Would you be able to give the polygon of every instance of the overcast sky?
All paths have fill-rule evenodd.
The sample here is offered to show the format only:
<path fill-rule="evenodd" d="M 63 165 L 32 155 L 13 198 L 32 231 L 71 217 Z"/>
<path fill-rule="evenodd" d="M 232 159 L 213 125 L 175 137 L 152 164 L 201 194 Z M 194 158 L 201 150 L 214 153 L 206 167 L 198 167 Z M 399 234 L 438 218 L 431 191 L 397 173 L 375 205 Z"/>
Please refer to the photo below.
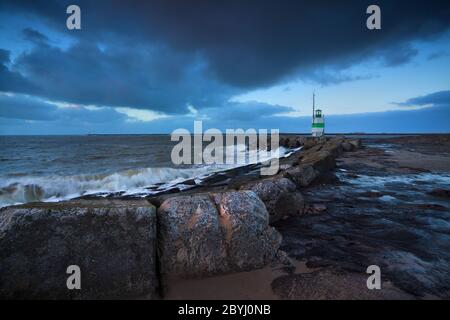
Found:
<path fill-rule="evenodd" d="M 193 129 L 193 120 L 204 120 L 204 128 L 273 128 L 285 132 L 310 132 L 312 94 L 315 90 L 318 105 L 326 115 L 326 131 L 331 132 L 450 132 L 450 2 L 437 0 L 415 1 L 298 1 L 204 1 L 172 0 L 150 1 L 50 1 L 18 1 L 0 0 L 0 134 L 168 133 L 177 128 Z M 381 7 L 382 30 L 366 29 L 366 9 L 372 3 Z M 68 30 L 66 26 L 66 7 L 77 3 L 81 9 L 81 30 Z"/>

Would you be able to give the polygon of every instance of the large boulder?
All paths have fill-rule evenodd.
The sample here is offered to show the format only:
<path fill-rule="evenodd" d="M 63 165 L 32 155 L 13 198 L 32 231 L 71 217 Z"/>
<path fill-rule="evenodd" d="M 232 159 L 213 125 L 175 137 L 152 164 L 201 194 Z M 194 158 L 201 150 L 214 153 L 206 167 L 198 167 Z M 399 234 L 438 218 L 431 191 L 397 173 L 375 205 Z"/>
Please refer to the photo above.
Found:
<path fill-rule="evenodd" d="M 162 276 L 187 278 L 250 270 L 262 267 L 273 260 L 278 250 L 281 240 L 281 236 L 276 230 L 269 226 L 269 215 L 263 203 L 253 191 L 236 191 L 212 194 L 201 194 L 171 197 L 165 200 L 158 209 L 158 222 L 160 269 Z"/>
<path fill-rule="evenodd" d="M 343 144 L 345 143 L 345 139 L 342 137 L 335 137 L 330 139 L 325 143 L 321 149 L 322 153 L 324 151 L 330 152 L 329 153 L 335 158 L 341 155 L 344 151 Z"/>
<path fill-rule="evenodd" d="M 356 147 L 353 144 L 348 141 L 343 141 L 341 145 L 343 149 L 343 151 L 347 152 L 351 151 Z"/>
<path fill-rule="evenodd" d="M 354 149 L 358 149 L 362 147 L 362 143 L 360 139 L 352 139 L 347 141 L 352 145 Z"/>
<path fill-rule="evenodd" d="M 256 193 L 256 194 L 264 203 L 269 214 L 269 224 L 277 221 L 284 217 L 303 213 L 304 205 L 304 200 L 301 193 L 297 189 L 295 184 L 287 178 L 277 177 L 267 179 L 240 187 L 244 190 L 250 190 Z"/>
<path fill-rule="evenodd" d="M 282 146 L 284 146 L 288 148 L 297 148 L 303 146 L 307 140 L 307 138 L 302 136 L 297 136 L 289 138 L 288 138 Z"/>
<path fill-rule="evenodd" d="M 334 169 L 336 164 L 335 160 L 336 156 L 331 151 L 327 150 L 323 150 L 319 150 L 319 151 L 305 155 L 301 160 L 301 165 L 307 166 L 311 166 L 317 171 L 322 174 L 329 171 Z"/>
<path fill-rule="evenodd" d="M 297 187 L 305 187 L 309 185 L 318 177 L 319 173 L 319 172 L 314 169 L 312 165 L 298 165 L 300 166 L 296 166 L 289 169 L 284 172 L 284 176 L 289 179 L 295 183 Z"/>
<path fill-rule="evenodd" d="M 54 203 L 36 203 L 6 208 L 0 211 L 0 298 L 51 299 L 74 299 L 121 298 L 145 296 L 152 298 L 156 297 L 158 282 L 155 271 L 155 263 L 156 209 L 146 201 L 76 200 L 68 202 Z M 80 268 L 81 289 L 68 290 L 66 282 L 69 276 L 66 269 L 73 264 Z"/>
<path fill-rule="evenodd" d="M 310 137 L 305 140 L 303 144 L 303 149 L 306 150 L 310 149 L 317 146 L 321 147 L 320 146 L 322 145 L 323 141 L 319 141 L 319 139 Z"/>

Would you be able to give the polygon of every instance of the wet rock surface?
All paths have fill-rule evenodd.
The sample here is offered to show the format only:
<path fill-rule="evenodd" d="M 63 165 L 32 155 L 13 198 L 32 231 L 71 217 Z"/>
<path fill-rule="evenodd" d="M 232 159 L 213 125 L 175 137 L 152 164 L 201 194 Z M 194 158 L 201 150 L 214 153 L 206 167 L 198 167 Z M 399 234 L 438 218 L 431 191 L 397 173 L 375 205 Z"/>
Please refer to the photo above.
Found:
<path fill-rule="evenodd" d="M 0 297 L 10 299 L 14 298 L 27 299 L 88 299 L 121 298 L 144 296 L 151 298 L 157 297 L 158 281 L 155 270 L 156 245 L 155 240 L 155 230 L 156 209 L 145 201 L 118 201 L 100 200 L 98 201 L 73 201 L 61 203 L 37 203 L 6 208 L 0 211 Z M 81 290 L 68 290 L 66 282 L 69 275 L 65 272 L 70 265 L 80 266 L 81 276 Z"/>
<path fill-rule="evenodd" d="M 284 175 L 286 177 L 295 183 L 299 188 L 308 186 L 309 185 L 318 177 L 319 173 L 319 172 L 314 169 L 311 165 L 299 165 L 285 170 Z"/>
<path fill-rule="evenodd" d="M 447 190 L 450 182 L 450 155 L 444 154 L 437 158 L 429 157 L 427 162 L 421 162 L 404 165 L 411 161 L 411 155 L 402 153 L 408 146 L 388 140 L 375 142 L 365 141 L 369 147 L 342 154 L 338 159 L 336 171 L 339 180 L 333 184 L 314 184 L 302 190 L 306 202 L 324 204 L 327 209 L 320 212 L 278 221 L 274 225 L 283 235 L 282 249 L 291 257 L 306 262 L 307 267 L 318 268 L 317 274 L 282 278 L 272 285 L 281 297 L 294 298 L 329 297 L 355 298 L 360 292 L 363 299 L 366 295 L 359 289 L 354 291 L 351 284 L 346 285 L 346 278 L 365 283 L 367 277 L 366 270 L 369 265 L 380 265 L 382 280 L 387 281 L 407 294 L 419 298 L 433 297 L 446 299 L 450 298 L 450 204 L 447 197 L 437 197 L 433 190 Z M 448 146 L 432 144 L 426 146 L 426 152 L 436 155 Z M 339 292 L 333 291 L 331 283 L 343 286 Z M 342 277 L 330 272 L 329 268 L 338 270 Z M 387 295 L 381 298 L 403 298 L 397 294 L 393 296 Z M 423 154 L 416 152 L 415 158 L 420 159 Z M 315 290 L 314 283 L 325 288 Z M 344 292 L 348 286 L 350 291 L 349 296 Z M 439 195 L 446 194 L 439 191 Z"/>
<path fill-rule="evenodd" d="M 307 273 L 281 276 L 272 282 L 272 290 L 283 299 L 292 300 L 373 300 L 387 299 L 396 300 L 414 299 L 414 296 L 401 291 L 394 287 L 389 283 L 383 283 L 381 290 L 374 289 L 368 290 L 366 284 L 367 277 L 362 274 L 348 272 L 337 269 L 329 268 Z"/>
<path fill-rule="evenodd" d="M 272 223 L 286 217 L 294 215 L 301 215 L 305 206 L 302 194 L 297 189 L 295 184 L 290 180 L 286 178 L 275 177 L 267 179 L 254 183 L 245 185 L 241 187 L 241 190 L 251 190 L 263 201 L 269 214 L 269 222 Z"/>
<path fill-rule="evenodd" d="M 277 231 L 269 226 L 269 216 L 263 202 L 251 191 L 236 191 L 219 193 L 179 196 L 166 199 L 158 209 L 158 224 L 160 264 L 160 269 L 163 276 L 174 276 L 182 278 L 198 277 L 249 270 L 262 267 L 271 262 L 276 255 L 282 238 Z"/>

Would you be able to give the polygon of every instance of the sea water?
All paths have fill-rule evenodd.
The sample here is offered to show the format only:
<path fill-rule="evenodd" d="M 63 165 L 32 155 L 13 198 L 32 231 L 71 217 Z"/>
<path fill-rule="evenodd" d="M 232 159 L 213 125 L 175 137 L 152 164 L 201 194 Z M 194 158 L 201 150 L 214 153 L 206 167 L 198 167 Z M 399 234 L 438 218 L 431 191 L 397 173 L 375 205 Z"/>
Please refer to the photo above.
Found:
<path fill-rule="evenodd" d="M 171 150 L 177 142 L 172 142 L 169 135 L 88 135 L 84 136 L 0 136 L 0 207 L 34 201 L 59 201 L 91 194 L 104 194 L 120 192 L 129 195 L 138 194 L 143 195 L 151 193 L 150 189 L 155 186 L 169 187 L 175 183 L 189 179 L 201 179 L 215 172 L 226 170 L 238 165 L 220 164 L 174 165 L 171 160 Z M 246 152 L 245 146 L 237 146 L 237 152 Z M 280 148 L 280 156 L 286 155 L 286 149 Z"/>

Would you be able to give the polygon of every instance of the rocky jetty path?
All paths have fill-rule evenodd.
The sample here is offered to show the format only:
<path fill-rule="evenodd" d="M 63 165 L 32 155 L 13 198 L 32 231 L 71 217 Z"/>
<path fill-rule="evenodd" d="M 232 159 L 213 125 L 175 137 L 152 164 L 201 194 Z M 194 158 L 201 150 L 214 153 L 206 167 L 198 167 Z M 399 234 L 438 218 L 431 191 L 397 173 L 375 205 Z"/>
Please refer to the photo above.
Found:
<path fill-rule="evenodd" d="M 163 297 L 167 289 L 168 279 L 190 279 L 255 270 L 276 262 L 289 266 L 286 255 L 280 248 L 282 235 L 271 225 L 288 217 L 306 214 L 310 207 L 306 204 L 301 190 L 314 182 L 325 181 L 333 176 L 336 160 L 343 152 L 355 150 L 362 146 L 359 140 L 340 137 L 318 139 L 291 136 L 280 138 L 281 145 L 292 148 L 303 147 L 289 156 L 281 159 L 279 172 L 272 177 L 259 176 L 259 168 L 265 164 L 253 165 L 216 174 L 187 190 L 182 192 L 176 189 L 142 199 L 129 197 L 101 198 L 91 197 L 56 203 L 32 203 L 0 209 L 0 298 L 65 298 L 69 299 L 126 298 L 142 297 L 154 299 Z M 80 266 L 82 288 L 78 290 L 68 290 L 66 284 L 68 275 L 66 271 L 69 265 Z"/>

